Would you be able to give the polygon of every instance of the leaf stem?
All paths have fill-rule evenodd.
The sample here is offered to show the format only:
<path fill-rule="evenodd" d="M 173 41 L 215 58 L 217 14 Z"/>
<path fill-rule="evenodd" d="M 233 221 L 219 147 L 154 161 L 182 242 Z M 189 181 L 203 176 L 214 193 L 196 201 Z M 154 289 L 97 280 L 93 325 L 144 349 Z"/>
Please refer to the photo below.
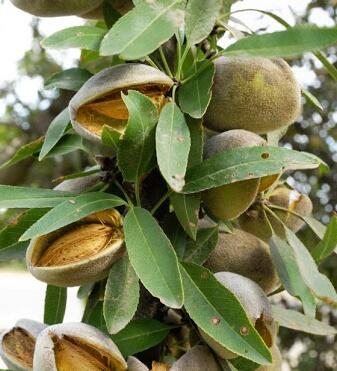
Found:
<path fill-rule="evenodd" d="M 154 215 L 159 208 L 170 196 L 170 195 L 174 192 L 170 189 L 167 193 L 163 195 L 151 210 L 151 214 Z"/>
<path fill-rule="evenodd" d="M 128 203 L 129 207 L 133 207 L 133 203 L 131 199 L 130 198 L 127 193 L 122 186 L 116 179 L 114 182 L 114 183 L 117 187 L 122 193 L 124 195 L 125 199 Z"/>
<path fill-rule="evenodd" d="M 190 81 L 199 75 L 205 70 L 209 67 L 209 65 L 205 63 L 204 65 L 199 68 L 196 72 L 185 79 L 181 81 L 182 86 L 183 85 Z M 221 54 L 219 52 L 218 54 L 210 58 L 209 61 L 211 62 L 220 57 L 221 57 Z"/>
<path fill-rule="evenodd" d="M 164 52 L 162 46 L 159 47 L 159 52 L 165 69 L 167 74 L 172 78 L 173 78 L 173 75 L 168 63 Z"/>
<path fill-rule="evenodd" d="M 161 70 L 161 68 L 159 68 L 159 67 L 148 55 L 145 60 L 153 67 L 159 70 Z"/>
<path fill-rule="evenodd" d="M 137 206 L 141 207 L 141 203 L 140 190 L 140 180 L 138 177 L 135 183 L 135 192 L 136 202 Z"/>

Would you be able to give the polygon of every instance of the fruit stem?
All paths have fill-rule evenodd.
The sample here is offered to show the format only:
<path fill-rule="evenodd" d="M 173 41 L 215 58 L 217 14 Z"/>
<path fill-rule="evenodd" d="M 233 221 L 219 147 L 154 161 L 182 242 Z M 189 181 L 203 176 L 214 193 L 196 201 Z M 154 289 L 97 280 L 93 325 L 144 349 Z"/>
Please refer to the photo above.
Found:
<path fill-rule="evenodd" d="M 151 214 L 154 215 L 159 208 L 170 196 L 170 195 L 174 192 L 170 189 L 167 193 L 163 195 L 151 210 Z"/>
<path fill-rule="evenodd" d="M 148 56 L 147 55 L 146 60 L 152 67 L 153 67 L 159 70 L 161 70 L 155 62 Z"/>
<path fill-rule="evenodd" d="M 269 212 L 270 211 L 268 207 L 263 204 L 262 203 L 262 208 L 264 215 L 266 222 L 267 220 L 268 228 L 269 226 L 271 233 L 272 231 L 272 235 L 276 234 L 275 233 L 267 215 L 266 212 L 267 211 Z"/>
<path fill-rule="evenodd" d="M 173 78 L 173 75 L 168 63 L 164 52 L 162 46 L 159 47 L 159 52 L 164 66 L 167 74 L 169 75 L 169 77 Z"/>

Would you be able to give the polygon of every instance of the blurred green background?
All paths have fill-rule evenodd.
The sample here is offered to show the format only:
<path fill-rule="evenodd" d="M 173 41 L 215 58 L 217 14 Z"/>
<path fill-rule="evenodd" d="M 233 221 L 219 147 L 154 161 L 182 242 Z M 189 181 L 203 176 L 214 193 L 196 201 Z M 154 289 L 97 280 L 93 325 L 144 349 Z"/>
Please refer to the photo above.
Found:
<path fill-rule="evenodd" d="M 289 61 L 298 75 L 302 76 L 301 84 L 319 99 L 324 108 L 321 113 L 308 104 L 304 104 L 303 114 L 296 124 L 290 127 L 282 143 L 294 149 L 314 153 L 330 165 L 330 172 L 322 173 L 316 170 L 303 172 L 297 171 L 285 177 L 289 183 L 300 191 L 309 194 L 313 202 L 315 216 L 324 223 L 327 223 L 332 212 L 337 210 L 337 83 L 330 77 L 322 66 L 313 56 L 308 54 L 301 58 Z M 18 86 L 23 78 L 36 79 L 45 79 L 62 68 L 60 64 L 42 49 L 39 44 L 42 37 L 39 21 L 35 19 L 31 22 L 32 44 L 17 64 L 17 77 L 12 81 L 0 82 L 0 165 L 12 156 L 18 148 L 43 135 L 52 119 L 66 106 L 71 96 L 71 92 L 61 91 L 40 90 L 38 94 L 38 104 L 27 104 L 18 93 Z M 284 358 L 288 363 L 287 369 L 311 371 L 312 370 L 337 370 L 337 344 L 334 337 L 315 337 L 281 328 L 280 333 L 281 346 Z M 68 155 L 47 160 L 41 163 L 31 158 L 0 172 L 0 184 L 21 185 L 37 185 L 43 187 L 53 187 L 55 179 L 61 176 L 79 171 L 88 165 L 88 157 L 82 152 L 75 152 Z M 336 24 L 337 15 L 336 0 L 318 0 L 316 1 L 305 1 L 305 11 L 297 12 L 290 10 L 294 19 L 299 23 L 311 21 L 313 15 Z M 331 279 L 335 287 L 337 287 L 337 257 L 335 253 L 320 267 Z M 319 317 L 337 327 L 337 311 L 321 305 Z M 4 225 L 13 215 L 13 211 L 0 210 L 0 224 Z M 337 46 L 327 50 L 328 59 L 337 66 Z M 301 231 L 301 237 L 310 243 L 312 237 L 307 230 Z M 295 301 L 288 301 L 285 296 L 279 300 L 283 300 L 289 307 L 298 305 Z M 12 262 L 11 267 L 24 269 L 24 263 Z M 259 15 L 263 28 L 269 29 L 264 24 L 266 18 Z M 251 7 L 253 1 L 246 1 L 246 8 Z M 8 263 L 0 263 L 2 267 L 8 268 Z M 6 53 L 2 53 L 2 58 L 6 58 Z M 273 9 L 271 5 L 267 10 Z M 260 24 L 255 21 L 255 26 Z"/>

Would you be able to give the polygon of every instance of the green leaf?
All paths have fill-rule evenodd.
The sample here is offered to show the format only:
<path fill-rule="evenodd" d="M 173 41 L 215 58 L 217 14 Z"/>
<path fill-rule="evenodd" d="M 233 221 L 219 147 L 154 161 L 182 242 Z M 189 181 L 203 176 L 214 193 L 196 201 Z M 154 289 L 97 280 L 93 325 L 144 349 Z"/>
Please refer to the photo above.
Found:
<path fill-rule="evenodd" d="M 181 277 L 179 269 L 177 257 L 169 240 L 160 227 L 157 222 L 147 210 L 137 207 L 129 210 L 125 218 L 124 225 L 125 239 L 130 261 L 138 276 L 148 291 L 154 296 L 159 298 L 162 303 L 172 308 L 180 308 L 183 304 L 183 293 Z"/>
<path fill-rule="evenodd" d="M 273 318 L 278 322 L 280 326 L 299 331 L 311 334 L 324 336 L 333 335 L 337 334 L 337 330 L 327 324 L 317 320 L 316 319 L 293 310 L 286 309 L 279 306 L 274 305 L 272 306 L 273 314 Z"/>
<path fill-rule="evenodd" d="M 337 81 L 337 69 L 327 58 L 322 52 L 319 51 L 314 53 L 317 58 L 323 65 L 326 69 L 330 76 L 336 81 Z"/>
<path fill-rule="evenodd" d="M 293 250 L 299 267 L 303 278 L 307 285 L 312 291 L 316 297 L 329 304 L 333 303 L 336 304 L 337 302 L 337 294 L 332 284 L 326 276 L 320 273 L 314 260 L 310 253 L 307 249 L 294 233 L 286 227 L 286 236 L 289 243 Z"/>
<path fill-rule="evenodd" d="M 0 261 L 4 261 L 16 259 L 22 259 L 25 257 L 27 246 L 28 248 L 28 242 L 18 242 L 21 235 L 32 225 L 48 211 L 48 209 L 31 209 L 16 217 L 14 221 L 9 224 L 0 231 Z"/>
<path fill-rule="evenodd" d="M 323 239 L 324 236 L 326 231 L 326 226 L 311 216 L 304 216 L 303 218 L 306 223 L 317 236 L 321 239 Z"/>
<path fill-rule="evenodd" d="M 170 329 L 168 325 L 164 324 L 152 319 L 141 319 L 132 321 L 122 330 L 117 334 L 111 336 L 112 340 L 114 341 L 121 352 L 125 358 L 130 355 L 138 353 L 155 346 L 161 343 L 168 334 Z"/>
<path fill-rule="evenodd" d="M 103 313 L 103 301 L 99 300 L 97 301 L 96 301 L 93 307 L 88 310 L 87 314 L 87 318 L 85 319 L 85 323 L 89 324 L 97 328 L 101 331 L 107 335 L 109 335 L 108 331 L 107 330 L 105 321 Z"/>
<path fill-rule="evenodd" d="M 13 165 L 34 155 L 39 152 L 42 146 L 43 141 L 43 137 L 40 137 L 32 142 L 25 145 L 20 148 L 14 155 L 14 156 L 0 166 L 0 170 L 2 170 L 9 167 Z"/>
<path fill-rule="evenodd" d="M 66 307 L 67 297 L 67 288 L 63 287 L 58 287 L 50 285 L 47 285 L 45 300 L 44 311 L 44 323 L 48 325 L 58 324 L 63 322 Z"/>
<path fill-rule="evenodd" d="M 102 136 L 102 143 L 107 146 L 111 147 L 116 153 L 118 148 L 118 147 L 121 135 L 122 134 L 113 128 L 107 125 L 104 125 L 103 128 L 101 138 Z"/>
<path fill-rule="evenodd" d="M 230 350 L 244 357 L 260 364 L 269 364 L 272 360 L 270 352 L 264 343 L 262 339 L 249 320 L 245 311 L 235 295 L 218 282 L 214 276 L 206 269 L 195 264 L 189 263 L 182 263 L 183 268 L 182 271 L 185 294 L 185 307 L 188 313 L 195 323 L 206 333 L 213 338 L 216 342 Z M 240 333 L 240 330 L 244 325 L 248 330 L 245 336 Z M 218 320 L 216 324 L 211 320 L 215 318 Z"/>
<path fill-rule="evenodd" d="M 215 227 L 207 228 L 198 230 L 196 241 L 189 240 L 184 244 L 177 245 L 176 252 L 180 260 L 186 262 L 195 263 L 201 265 L 205 263 L 211 253 L 217 245 L 218 237 L 218 228 L 216 225 Z"/>
<path fill-rule="evenodd" d="M 315 299 L 303 278 L 294 253 L 292 248 L 288 244 L 287 242 L 274 235 L 269 242 L 271 250 L 272 259 L 281 281 L 286 290 L 292 295 L 301 299 L 305 313 L 310 317 L 314 317 L 315 315 L 316 306 Z"/>
<path fill-rule="evenodd" d="M 198 165 L 194 166 L 187 171 L 186 180 L 186 184 L 183 190 L 184 193 L 193 193 L 247 179 L 257 178 L 282 172 L 289 170 L 317 168 L 321 162 L 318 158 L 311 154 L 278 147 L 260 146 L 250 147 L 232 149 L 220 152 Z"/>
<path fill-rule="evenodd" d="M 115 10 L 109 0 L 104 0 L 103 5 L 102 3 L 102 8 L 105 22 L 107 27 L 110 29 L 113 25 L 120 17 L 121 15 L 117 12 L 119 11 Z"/>
<path fill-rule="evenodd" d="M 307 90 L 302 88 L 302 93 L 304 97 L 305 97 L 307 102 L 313 106 L 315 108 L 320 111 L 323 111 L 324 109 L 320 102 L 319 101 L 312 93 Z"/>
<path fill-rule="evenodd" d="M 137 275 L 131 265 L 127 256 L 125 256 L 114 263 L 110 270 L 105 290 L 103 309 L 104 316 L 107 328 L 109 333 L 113 334 L 117 333 L 125 327 L 132 319 L 136 311 L 139 300 L 139 283 Z"/>
<path fill-rule="evenodd" d="M 127 95 L 122 95 L 122 98 L 129 111 L 129 117 L 126 129 L 119 143 L 117 155 L 119 168 L 121 171 L 125 180 L 130 182 L 134 182 L 148 171 L 152 166 L 155 150 L 155 129 L 158 119 L 158 111 L 156 107 L 148 97 L 136 91 L 129 90 Z M 132 161 L 130 161 L 130 155 L 132 155 Z"/>
<path fill-rule="evenodd" d="M 46 89 L 50 89 L 55 88 L 74 91 L 78 91 L 82 86 L 85 82 L 93 76 L 88 70 L 80 68 L 72 68 L 62 71 L 58 72 L 54 74 L 46 80 L 44 86 Z"/>
<path fill-rule="evenodd" d="M 183 188 L 185 183 L 185 176 L 191 143 L 190 133 L 183 114 L 175 103 L 171 102 L 164 106 L 160 114 L 159 120 L 156 131 L 156 149 L 158 164 L 160 170 L 163 176 L 172 189 L 176 192 L 180 192 Z"/>
<path fill-rule="evenodd" d="M 39 162 L 53 149 L 63 136 L 70 121 L 69 111 L 67 107 L 59 114 L 58 114 L 50 124 L 46 133 L 43 145 L 40 151 L 39 158 Z"/>
<path fill-rule="evenodd" d="M 41 45 L 45 48 L 59 49 L 78 48 L 91 50 L 98 51 L 102 40 L 107 30 L 98 27 L 88 26 L 76 26 L 74 27 L 68 28 L 57 32 L 53 34 L 42 40 Z"/>
<path fill-rule="evenodd" d="M 0 185 L 0 208 L 44 208 L 53 207 L 68 199 L 68 198 L 72 196 L 70 193 L 66 192 L 56 191 L 48 189 L 25 187 L 14 186 Z"/>
<path fill-rule="evenodd" d="M 171 195 L 170 200 L 174 209 L 174 211 L 179 221 L 183 227 L 186 233 L 194 240 L 196 239 L 197 229 L 197 225 L 199 217 L 200 198 L 200 194 L 195 194 L 187 195 L 176 193 Z"/>
<path fill-rule="evenodd" d="M 211 99 L 213 80 L 215 72 L 215 67 L 213 63 L 207 60 L 203 60 L 205 61 L 195 63 L 193 69 L 195 74 L 193 78 L 186 83 L 182 85 L 178 92 L 179 103 L 182 111 L 188 114 L 194 118 L 201 118 L 205 113 Z M 196 72 L 200 69 L 203 71 L 199 73 Z"/>
<path fill-rule="evenodd" d="M 150 54 L 171 37 L 177 30 L 182 22 L 183 12 L 182 10 L 185 4 L 185 0 L 158 0 L 149 2 L 145 0 L 132 10 L 118 20 L 104 38 L 101 45 L 100 54 L 104 56 L 117 55 L 126 60 L 133 60 L 142 58 Z"/>
<path fill-rule="evenodd" d="M 250 36 L 239 40 L 220 53 L 221 55 L 230 56 L 251 56 L 274 57 L 284 57 L 297 56 L 305 52 L 314 51 L 334 45 L 337 41 L 337 27 L 327 28 L 320 28 L 316 26 L 307 24 L 305 25 L 298 25 L 283 31 L 276 32 L 259 35 Z"/>
<path fill-rule="evenodd" d="M 317 260 L 320 261 L 324 259 L 330 255 L 337 247 L 337 216 L 333 215 L 328 226 L 326 230 L 323 238 L 314 249 L 312 253 L 313 257 Z"/>
<path fill-rule="evenodd" d="M 23 241 L 49 233 L 79 220 L 93 213 L 124 205 L 125 201 L 114 195 L 101 192 L 93 192 L 89 193 L 85 193 L 67 200 L 58 205 L 48 212 L 25 232 L 21 237 L 19 241 Z"/>
<path fill-rule="evenodd" d="M 176 193 L 172 195 L 170 200 L 174 209 L 176 216 L 187 234 L 195 241 L 197 230 L 197 224 L 199 216 L 200 202 L 200 194 L 195 194 L 187 195 L 179 193 Z M 191 118 L 187 118 L 187 123 L 190 131 L 191 141 L 191 146 L 188 161 L 188 167 L 201 163 L 203 154 L 203 130 L 202 121 Z"/>
<path fill-rule="evenodd" d="M 189 0 L 187 4 L 185 18 L 185 30 L 187 41 L 189 45 L 193 45 L 198 43 L 207 38 L 211 32 L 213 28 L 218 15 L 222 6 L 222 0 Z"/>
<path fill-rule="evenodd" d="M 85 152 L 87 151 L 83 144 L 83 138 L 78 135 L 74 134 L 68 134 L 61 138 L 61 139 L 49 152 L 45 157 L 46 158 L 54 157 L 56 156 L 60 156 L 73 152 L 77 150 L 81 150 Z"/>

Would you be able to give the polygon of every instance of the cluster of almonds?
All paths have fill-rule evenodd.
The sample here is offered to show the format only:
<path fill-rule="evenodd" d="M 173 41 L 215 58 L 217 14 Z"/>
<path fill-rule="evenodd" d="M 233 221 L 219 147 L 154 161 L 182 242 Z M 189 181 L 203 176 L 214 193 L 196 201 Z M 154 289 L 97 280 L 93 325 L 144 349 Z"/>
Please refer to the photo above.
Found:
<path fill-rule="evenodd" d="M 149 371 L 148 367 L 135 357 L 129 357 L 126 361 L 113 341 L 99 330 L 89 325 L 82 323 L 67 323 L 48 326 L 35 321 L 23 319 L 17 322 L 13 328 L 2 333 L 0 337 L 0 355 L 5 363 L 11 370 L 26 371 L 119 371 Z M 279 371 L 281 367 L 281 355 L 275 344 L 277 325 L 272 319 L 270 303 L 262 289 L 251 280 L 237 274 L 228 272 L 214 274 L 218 281 L 233 293 L 238 298 L 245 309 L 250 319 L 272 353 L 273 359 L 273 366 L 259 366 L 258 371 L 272 370 Z M 206 346 L 195 345 L 176 361 L 171 364 L 152 362 L 152 371 L 221 371 L 222 369 L 215 355 Z M 219 357 L 225 359 L 237 358 L 237 354 L 233 353 L 216 342 L 200 329 L 200 335 Z"/>
<path fill-rule="evenodd" d="M 236 223 L 233 233 L 220 232 L 218 244 L 204 265 L 215 274 L 216 279 L 239 298 L 254 326 L 273 353 L 273 366 L 261 366 L 258 370 L 281 370 L 281 357 L 275 342 L 277 327 L 272 317 L 270 304 L 266 295 L 276 290 L 280 283 L 272 262 L 268 242 L 272 233 L 270 226 L 279 237 L 284 235 L 284 225 L 296 232 L 305 224 L 300 217 L 309 215 L 313 209 L 309 197 L 278 183 L 280 173 L 269 176 L 241 181 L 204 191 L 202 195 L 203 205 L 208 215 L 224 221 L 232 220 Z M 220 57 L 215 62 L 216 71 L 212 93 L 212 98 L 204 119 L 204 125 L 207 138 L 204 150 L 204 159 L 221 152 L 235 148 L 268 145 L 260 135 L 291 125 L 301 113 L 301 93 L 300 88 L 288 64 L 282 59 Z M 122 216 L 115 209 L 93 214 L 71 225 L 31 241 L 27 254 L 27 266 L 31 273 L 39 280 L 58 286 L 76 286 L 100 280 L 106 277 L 112 264 L 125 253 Z M 84 324 L 64 324 L 47 327 L 29 320 L 18 322 L 14 328 L 2 335 L 0 347 L 3 358 L 10 367 L 16 370 L 94 370 L 149 370 L 140 361 L 130 356 L 127 364 L 111 340 L 96 329 Z M 141 63 L 128 63 L 104 69 L 87 81 L 71 100 L 69 107 L 73 127 L 78 134 L 93 142 L 100 143 L 103 125 L 109 125 L 122 134 L 127 124 L 128 111 L 120 95 L 132 88 L 148 96 L 160 110 L 167 100 L 174 81 L 161 71 Z M 86 17 L 100 17 L 102 1 L 81 0 L 55 1 L 52 8 L 49 1 L 11 0 L 14 5 L 32 14 L 40 16 L 80 15 Z M 206 346 L 196 345 L 172 365 L 153 363 L 153 370 L 190 371 L 221 370 L 213 354 Z M 97 175 L 65 182 L 56 189 L 80 193 L 97 182 Z M 219 357 L 229 360 L 238 356 L 218 344 L 200 329 L 200 335 Z M 109 0 L 116 9 L 123 13 L 132 7 L 132 1 Z M 268 222 L 265 217 L 264 204 L 273 205 L 279 208 Z M 199 229 L 209 226 L 210 221 L 205 218 L 200 220 Z"/>

